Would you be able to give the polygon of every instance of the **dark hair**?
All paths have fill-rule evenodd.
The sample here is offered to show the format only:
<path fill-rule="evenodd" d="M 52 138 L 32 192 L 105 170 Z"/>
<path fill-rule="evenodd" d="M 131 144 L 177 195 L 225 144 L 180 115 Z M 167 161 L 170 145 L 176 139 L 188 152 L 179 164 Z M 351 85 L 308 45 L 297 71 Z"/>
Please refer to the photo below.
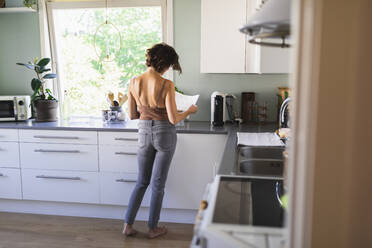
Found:
<path fill-rule="evenodd" d="M 149 67 L 153 67 L 156 71 L 160 73 L 164 71 L 164 69 L 171 67 L 175 70 L 177 70 L 181 73 L 182 73 L 182 69 L 179 63 L 179 57 L 174 48 L 165 43 L 159 43 L 148 49 L 147 48 L 146 55 L 146 65 Z"/>

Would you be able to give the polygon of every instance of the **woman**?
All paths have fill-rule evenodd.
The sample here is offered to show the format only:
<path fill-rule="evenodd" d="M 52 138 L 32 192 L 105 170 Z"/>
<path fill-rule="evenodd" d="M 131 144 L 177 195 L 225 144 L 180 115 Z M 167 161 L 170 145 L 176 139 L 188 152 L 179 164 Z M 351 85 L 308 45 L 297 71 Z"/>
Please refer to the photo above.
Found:
<path fill-rule="evenodd" d="M 139 173 L 137 182 L 130 199 L 125 219 L 123 234 L 127 236 L 135 235 L 138 232 L 132 227 L 137 213 L 146 190 L 151 180 L 152 188 L 152 192 L 150 206 L 150 212 L 148 225 L 149 229 L 148 238 L 154 238 L 167 233 L 166 227 L 158 227 L 158 223 L 164 194 L 164 188 L 172 158 L 176 147 L 177 138 L 176 133 L 175 124 L 184 119 L 191 114 L 197 112 L 197 106 L 193 105 L 185 112 L 178 113 L 175 101 L 175 86 L 173 82 L 162 77 L 163 74 L 171 67 L 181 73 L 182 70 L 178 60 L 178 55 L 172 47 L 164 43 L 154 45 L 152 48 L 147 50 L 146 59 L 147 70 L 139 76 L 131 80 L 129 87 L 128 99 L 130 119 L 140 119 L 138 126 L 139 140 L 138 159 Z"/>

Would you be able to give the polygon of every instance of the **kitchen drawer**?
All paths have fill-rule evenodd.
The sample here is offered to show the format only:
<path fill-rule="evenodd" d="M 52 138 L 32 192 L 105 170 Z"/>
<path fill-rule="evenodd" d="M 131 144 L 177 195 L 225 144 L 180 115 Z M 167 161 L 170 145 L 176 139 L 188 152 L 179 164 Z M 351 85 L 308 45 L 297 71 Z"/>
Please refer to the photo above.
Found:
<path fill-rule="evenodd" d="M 0 167 L 13 167 L 18 168 L 19 166 L 19 143 L 17 142 L 0 142 Z"/>
<path fill-rule="evenodd" d="M 99 145 L 99 161 L 100 171 L 115 172 L 138 173 L 137 156 L 137 146 L 111 146 Z"/>
<path fill-rule="evenodd" d="M 24 143 L 20 143 L 21 165 L 22 168 L 44 169 L 55 170 L 65 170 L 98 171 L 98 150 L 96 145 L 83 145 L 61 144 Z"/>
<path fill-rule="evenodd" d="M 99 132 L 98 134 L 99 144 L 102 145 L 122 145 L 133 146 L 137 146 L 138 142 L 138 136 L 137 132 Z"/>
<path fill-rule="evenodd" d="M 120 205 L 127 206 L 129 202 L 129 199 L 134 188 L 136 184 L 137 174 L 119 173 L 109 173 L 100 173 L 101 200 L 102 205 L 103 204 L 116 205 Z M 150 205 L 150 185 L 146 192 L 141 205 L 147 207 Z"/>
<path fill-rule="evenodd" d="M 18 130 L 16 129 L 0 129 L 0 141 L 5 141 L 18 142 Z"/>
<path fill-rule="evenodd" d="M 97 144 L 97 132 L 93 131 L 73 131 L 51 130 L 20 130 L 19 134 L 20 142 L 48 143 L 69 144 Z"/>
<path fill-rule="evenodd" d="M 45 170 L 39 170 L 23 169 L 22 172 L 23 194 L 23 199 L 28 200 L 36 200 L 51 201 L 66 202 L 89 203 L 99 203 L 99 179 L 98 172 L 55 171 Z"/>
<path fill-rule="evenodd" d="M 0 168 L 0 198 L 13 199 L 22 199 L 21 184 L 21 180 L 20 169 L 10 169 Z"/>

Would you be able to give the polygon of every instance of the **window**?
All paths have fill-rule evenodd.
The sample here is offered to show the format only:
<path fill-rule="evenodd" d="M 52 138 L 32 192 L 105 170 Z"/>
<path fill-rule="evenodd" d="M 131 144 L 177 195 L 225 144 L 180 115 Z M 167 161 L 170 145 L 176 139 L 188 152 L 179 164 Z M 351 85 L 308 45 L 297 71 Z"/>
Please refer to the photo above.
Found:
<path fill-rule="evenodd" d="M 110 5 L 106 10 L 104 2 L 75 2 L 71 3 L 59 2 L 52 2 L 48 4 L 49 10 L 50 22 L 54 43 L 54 59 L 57 63 L 59 96 L 63 119 L 77 117 L 100 117 L 102 110 L 110 108 L 107 99 L 107 94 L 110 90 L 116 94 L 120 91 L 126 94 L 129 81 L 132 77 L 140 74 L 146 69 L 145 62 L 145 55 L 146 49 L 159 42 L 166 41 L 166 13 L 164 6 L 164 0 L 160 1 L 131 1 L 131 6 L 123 6 L 123 1 Z M 106 15 L 109 23 L 114 25 L 102 25 L 106 19 Z M 150 6 L 145 5 L 150 2 Z M 106 55 L 111 56 L 106 59 Z"/>

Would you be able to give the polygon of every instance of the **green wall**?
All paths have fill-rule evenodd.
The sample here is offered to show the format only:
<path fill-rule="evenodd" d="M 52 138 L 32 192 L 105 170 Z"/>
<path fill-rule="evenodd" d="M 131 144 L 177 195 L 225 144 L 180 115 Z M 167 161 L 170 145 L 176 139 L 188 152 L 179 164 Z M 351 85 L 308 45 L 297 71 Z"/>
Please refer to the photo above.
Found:
<path fill-rule="evenodd" d="M 38 17 L 38 13 L 22 13 L 10 14 L 0 14 L 0 95 L 28 94 L 32 94 L 30 87 L 30 81 L 33 76 L 33 72 L 23 67 L 16 65 L 16 62 L 27 62 L 40 55 L 40 45 Z"/>
<path fill-rule="evenodd" d="M 282 74 L 259 75 L 249 74 L 208 74 L 200 73 L 200 19 L 201 7 L 200 0 L 174 0 L 174 25 L 175 23 L 174 34 L 175 48 L 180 56 L 180 62 L 184 72 L 179 77 L 176 72 L 175 82 L 178 87 L 186 93 L 193 94 L 201 94 L 200 98 L 198 102 L 199 109 L 198 113 L 193 116 L 194 120 L 210 120 L 210 96 L 212 92 L 217 91 L 235 94 L 238 98 L 238 109 L 240 112 L 240 98 L 241 92 L 252 91 L 257 93 L 257 99 L 260 103 L 266 101 L 269 103 L 269 119 L 273 121 L 276 119 L 276 95 L 278 86 L 288 86 L 288 75 Z"/>
<path fill-rule="evenodd" d="M 288 76 L 283 74 L 277 75 L 221 74 L 200 74 L 200 0 L 174 0 L 174 35 L 175 47 L 180 56 L 180 60 L 183 70 L 183 74 L 179 75 L 175 73 L 175 82 L 177 86 L 187 94 L 200 94 L 200 98 L 198 102 L 199 109 L 198 113 L 192 116 L 192 120 L 210 120 L 210 94 L 214 91 L 218 91 L 230 93 L 237 95 L 239 99 L 241 92 L 248 91 L 252 91 L 257 92 L 257 101 L 262 102 L 267 101 L 269 105 L 269 120 L 275 120 L 277 86 L 287 86 Z M 25 62 L 32 59 L 40 54 L 40 47 L 38 17 L 37 13 L 20 13 L 16 14 L 0 14 L 0 95 L 15 94 L 31 94 L 29 82 L 33 75 L 32 72 L 15 65 L 16 62 Z M 238 110 L 241 103 L 237 102 Z"/>

